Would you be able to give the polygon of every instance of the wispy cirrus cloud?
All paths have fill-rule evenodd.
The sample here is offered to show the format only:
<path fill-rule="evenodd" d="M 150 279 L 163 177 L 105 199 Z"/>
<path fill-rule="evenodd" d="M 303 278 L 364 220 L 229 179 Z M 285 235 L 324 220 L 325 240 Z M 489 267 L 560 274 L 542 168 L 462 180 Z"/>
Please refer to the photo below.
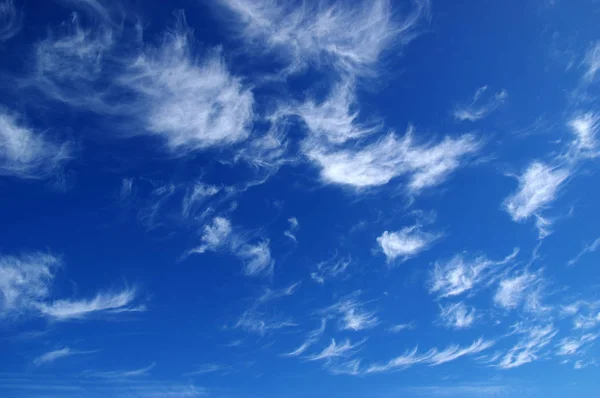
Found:
<path fill-rule="evenodd" d="M 374 66 L 385 50 L 393 46 L 398 47 L 406 44 L 416 37 L 420 24 L 428 18 L 430 5 L 428 0 L 413 1 L 413 9 L 402 18 L 392 12 L 390 1 L 384 0 L 377 0 L 371 3 L 362 2 L 350 3 L 334 1 L 320 1 L 313 4 L 304 3 L 300 4 L 271 1 L 264 2 L 252 0 L 220 0 L 221 4 L 237 18 L 232 27 L 240 32 L 241 36 L 257 48 L 269 53 L 276 53 L 285 64 L 284 75 L 300 71 L 308 65 L 319 66 L 324 65 L 352 75 L 368 75 L 374 73 Z M 347 29 L 352 25 L 356 29 Z"/>
<path fill-rule="evenodd" d="M 393 232 L 384 231 L 382 235 L 377 238 L 377 242 L 385 255 L 389 264 L 399 258 L 403 261 L 407 260 L 430 248 L 433 242 L 438 239 L 442 235 L 423 231 L 419 225 L 409 226 Z"/>
<path fill-rule="evenodd" d="M 43 303 L 37 304 L 38 310 L 44 315 L 56 321 L 65 321 L 75 319 L 82 319 L 94 316 L 128 312 L 142 312 L 146 310 L 146 306 L 131 306 L 137 298 L 136 289 L 127 287 L 121 291 L 112 291 L 102 292 L 90 299 L 84 299 L 76 300 L 72 299 L 64 300 L 57 300 L 47 303 Z"/>
<path fill-rule="evenodd" d="M 524 336 L 506 353 L 502 356 L 496 366 L 505 369 L 515 368 L 539 359 L 542 354 L 542 350 L 549 345 L 558 332 L 551 324 L 544 326 L 536 325 L 532 326 L 517 324 L 514 329 L 514 333 Z"/>
<path fill-rule="evenodd" d="M 73 145 L 67 141 L 62 142 L 53 138 L 47 133 L 40 132 L 24 123 L 21 117 L 0 107 L 0 176 L 8 176 L 26 179 L 38 179 L 50 177 L 59 173 L 64 166 L 73 156 Z"/>
<path fill-rule="evenodd" d="M 318 361 L 323 360 L 327 362 L 337 359 L 341 357 L 348 357 L 353 355 L 358 351 L 356 350 L 366 342 L 366 338 L 354 344 L 348 339 L 344 340 L 341 344 L 338 344 L 335 339 L 332 339 L 330 344 L 321 351 L 306 357 L 311 361 Z"/>
<path fill-rule="evenodd" d="M 283 318 L 265 313 L 257 308 L 252 308 L 247 310 L 242 314 L 234 325 L 234 328 L 241 329 L 253 334 L 263 335 L 285 328 L 297 326 L 298 325 L 289 318 Z"/>
<path fill-rule="evenodd" d="M 401 332 L 405 330 L 410 330 L 415 328 L 416 327 L 414 323 L 415 322 L 409 322 L 411 323 L 397 324 L 393 325 L 385 329 L 387 331 L 391 333 L 397 333 Z"/>
<path fill-rule="evenodd" d="M 59 359 L 71 356 L 80 355 L 92 354 L 98 352 L 98 350 L 88 351 L 83 351 L 73 350 L 68 347 L 63 347 L 63 348 L 47 352 L 35 358 L 33 362 L 37 366 L 39 366 L 51 363 Z"/>
<path fill-rule="evenodd" d="M 482 352 L 494 345 L 494 341 L 489 341 L 481 338 L 476 340 L 469 346 L 465 347 L 461 347 L 457 345 L 451 345 L 440 351 L 436 348 L 430 350 L 420 355 L 417 347 L 383 364 L 374 364 L 367 367 L 363 372 L 367 374 L 387 372 L 391 371 L 405 369 L 420 364 L 426 364 L 432 366 L 436 366 L 467 356 Z"/>
<path fill-rule="evenodd" d="M 84 375 L 88 377 L 100 378 L 111 379 L 125 379 L 143 377 L 149 375 L 151 370 L 156 366 L 156 362 L 152 362 L 151 364 L 145 367 L 137 369 L 129 370 L 122 370 L 100 371 L 90 371 L 84 372 Z"/>
<path fill-rule="evenodd" d="M 557 345 L 558 351 L 555 355 L 564 356 L 571 356 L 581 354 L 582 352 L 581 348 L 587 345 L 589 345 L 598 338 L 598 334 L 587 333 L 583 335 L 578 338 L 565 338 L 561 339 Z"/>
<path fill-rule="evenodd" d="M 316 271 L 311 273 L 311 278 L 318 283 L 323 284 L 325 283 L 326 279 L 342 277 L 346 272 L 348 268 L 352 263 L 352 259 L 349 255 L 347 256 L 338 257 L 337 251 L 332 257 L 324 261 L 319 262 L 316 267 Z"/>
<path fill-rule="evenodd" d="M 212 224 L 206 224 L 203 228 L 203 232 L 201 238 L 201 244 L 197 247 L 188 251 L 183 255 L 186 257 L 192 254 L 202 254 L 208 251 L 226 251 L 232 253 L 242 261 L 244 274 L 248 276 L 253 276 L 270 275 L 273 273 L 274 261 L 271 256 L 269 240 L 265 239 L 259 241 L 255 243 L 250 243 L 246 242 L 244 237 L 234 232 L 230 221 L 226 218 L 218 216 L 212 219 Z"/>
<path fill-rule="evenodd" d="M 0 2 L 0 42 L 6 41 L 16 35 L 20 31 L 21 27 L 22 18 L 22 14 L 16 7 L 13 0 L 5 0 Z"/>
<path fill-rule="evenodd" d="M 51 300 L 53 286 L 57 271 L 62 265 L 60 258 L 48 253 L 33 252 L 18 257 L 7 255 L 0 257 L 0 292 L 4 298 L 0 303 L 0 316 L 23 316 L 28 315 L 43 316 L 54 321 L 62 321 L 134 311 L 145 311 L 145 305 L 133 305 L 137 298 L 137 291 L 131 287 L 119 292 L 106 292 L 98 293 L 93 299 L 67 299 Z"/>
<path fill-rule="evenodd" d="M 584 78 L 587 82 L 591 82 L 595 80 L 597 73 L 600 69 L 600 40 L 592 43 L 586 53 L 583 61 L 583 65 L 585 69 Z"/>
<path fill-rule="evenodd" d="M 282 354 L 282 356 L 287 357 L 294 357 L 298 356 L 302 354 L 309 348 L 316 343 L 317 343 L 324 333 L 326 326 L 326 320 L 322 318 L 320 327 L 316 329 L 309 332 L 306 337 L 305 341 L 298 347 L 292 351 Z"/>
<path fill-rule="evenodd" d="M 403 176 L 407 178 L 407 190 L 412 193 L 417 193 L 424 189 L 438 185 L 448 178 L 451 173 L 458 168 L 466 157 L 476 152 L 479 147 L 473 136 L 467 135 L 454 139 L 448 137 L 436 144 L 419 144 L 415 142 L 414 131 L 412 126 L 402 138 L 392 132 L 371 143 L 360 148 L 338 148 L 321 144 L 314 140 L 305 141 L 303 149 L 307 157 L 321 168 L 321 179 L 325 182 L 353 187 L 358 189 L 385 185 L 394 179 Z"/>
<path fill-rule="evenodd" d="M 462 254 L 455 256 L 449 261 L 445 263 L 436 262 L 433 270 L 430 275 L 429 286 L 430 293 L 436 293 L 440 298 L 456 296 L 466 293 L 484 286 L 488 286 L 494 279 L 498 272 L 498 266 L 507 264 L 513 262 L 519 251 L 516 247 L 512 253 L 502 260 L 498 261 L 490 260 L 483 256 L 480 256 L 473 259 L 468 259 Z"/>
<path fill-rule="evenodd" d="M 527 304 L 524 308 L 529 309 L 541 310 L 536 302 L 539 297 L 539 289 L 544 281 L 540 271 L 536 273 L 532 273 L 528 271 L 524 271 L 519 274 L 505 277 L 499 281 L 497 290 L 494 296 L 494 301 L 496 305 L 506 309 L 514 309 L 523 303 Z"/>
<path fill-rule="evenodd" d="M 213 51 L 198 63 L 193 52 L 194 41 L 193 32 L 188 26 L 183 12 L 177 12 L 174 28 L 165 34 L 159 47 L 150 47 L 138 56 L 118 80 L 125 87 L 130 89 L 134 95 L 133 109 L 137 115 L 141 115 L 147 131 L 164 139 L 168 148 L 173 155 L 179 156 L 193 150 L 232 144 L 244 140 L 249 136 L 252 123 L 254 101 L 252 92 L 243 86 L 241 79 L 235 77 L 230 74 L 219 51 Z"/>
<path fill-rule="evenodd" d="M 338 302 L 320 311 L 320 314 L 338 317 L 339 327 L 342 330 L 349 330 L 356 331 L 373 328 L 379 323 L 379 319 L 376 315 L 376 311 L 369 311 L 364 309 L 365 303 L 359 300 L 361 292 L 357 291 L 341 298 Z"/>
<path fill-rule="evenodd" d="M 583 249 L 574 257 L 570 260 L 568 261 L 567 265 L 572 266 L 576 264 L 580 259 L 583 256 L 588 253 L 592 253 L 596 251 L 600 245 L 600 238 L 595 239 L 592 243 L 585 245 Z"/>
<path fill-rule="evenodd" d="M 457 105 L 454 107 L 453 114 L 454 118 L 460 121 L 476 121 L 486 117 L 495 110 L 504 104 L 508 98 L 508 94 L 506 90 L 502 90 L 495 94 L 488 97 L 486 101 L 484 98 L 488 88 L 487 86 L 482 86 L 476 90 L 471 102 Z"/>
<path fill-rule="evenodd" d="M 145 43 L 142 26 L 138 22 L 132 30 L 123 22 L 127 16 L 97 3 L 92 8 L 76 2 L 79 13 L 74 13 L 72 20 L 62 25 L 63 31 L 54 32 L 37 44 L 33 74 L 19 83 L 23 86 L 36 88 L 48 97 L 119 121 L 112 127 L 124 135 L 146 135 L 159 137 L 165 151 L 176 157 L 207 148 L 228 146 L 244 141 L 249 137 L 254 117 L 254 97 L 251 90 L 237 77 L 231 74 L 219 49 L 208 49 L 200 56 L 193 34 L 182 11 L 175 12 L 173 26 L 164 33 L 159 43 Z"/>
<path fill-rule="evenodd" d="M 468 306 L 462 302 L 461 302 L 440 306 L 440 312 L 439 319 L 442 324 L 449 328 L 458 329 L 465 329 L 471 327 L 477 318 L 477 315 L 475 309 Z"/>
<path fill-rule="evenodd" d="M 541 162 L 535 161 L 528 166 L 526 170 L 518 177 L 519 185 L 516 192 L 507 197 L 504 202 L 504 206 L 506 210 L 511 216 L 514 221 L 520 222 L 525 220 L 546 208 L 549 204 L 555 200 L 561 187 L 567 180 L 570 174 L 568 170 L 564 168 L 550 166 Z"/>

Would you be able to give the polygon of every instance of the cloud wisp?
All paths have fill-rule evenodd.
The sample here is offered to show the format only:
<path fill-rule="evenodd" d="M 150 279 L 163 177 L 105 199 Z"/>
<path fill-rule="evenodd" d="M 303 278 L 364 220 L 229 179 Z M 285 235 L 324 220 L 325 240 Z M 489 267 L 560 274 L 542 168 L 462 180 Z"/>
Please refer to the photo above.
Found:
<path fill-rule="evenodd" d="M 326 320 L 322 318 L 320 327 L 316 329 L 309 332 L 306 337 L 305 341 L 298 347 L 290 352 L 282 354 L 282 356 L 287 357 L 294 357 L 302 355 L 305 351 L 320 340 L 325 331 L 326 325 Z"/>
<path fill-rule="evenodd" d="M 440 351 L 436 347 L 420 355 L 417 347 L 383 364 L 374 364 L 367 367 L 364 371 L 365 374 L 380 373 L 405 369 L 420 364 L 435 366 L 456 360 L 462 357 L 479 353 L 493 346 L 495 342 L 481 339 L 476 340 L 469 346 L 465 347 L 461 347 L 457 345 L 451 345 Z"/>
<path fill-rule="evenodd" d="M 244 274 L 248 276 L 267 276 L 272 275 L 274 268 L 274 261 L 271 256 L 269 240 L 265 239 L 259 241 L 255 243 L 250 243 L 246 242 L 244 237 L 233 230 L 231 223 L 227 218 L 217 216 L 212 220 L 212 224 L 206 224 L 203 228 L 203 232 L 201 238 L 201 244 L 197 247 L 186 252 L 184 257 L 194 254 L 202 254 L 206 252 L 216 252 L 221 251 L 230 252 L 242 261 Z"/>
<path fill-rule="evenodd" d="M 18 34 L 21 28 L 22 18 L 22 14 L 16 7 L 13 0 L 5 0 L 0 2 L 0 43 L 8 40 L 14 36 Z"/>
<path fill-rule="evenodd" d="M 466 329 L 472 326 L 476 320 L 478 316 L 474 308 L 469 307 L 462 302 L 445 305 L 440 306 L 440 312 L 439 319 L 442 324 L 448 328 L 457 329 Z"/>
<path fill-rule="evenodd" d="M 314 4 L 303 3 L 297 4 L 270 1 L 266 2 L 251 0 L 220 0 L 221 5 L 235 18 L 232 25 L 246 41 L 253 45 L 251 50 L 277 55 L 285 63 L 283 73 L 284 77 L 302 70 L 308 65 L 332 67 L 341 73 L 357 76 L 370 75 L 374 73 L 374 67 L 386 49 L 405 45 L 417 36 L 419 26 L 428 18 L 430 5 L 428 0 L 415 0 L 413 9 L 403 18 L 395 17 L 391 9 L 391 3 L 386 0 L 379 0 L 369 3 L 362 1 L 351 3 L 331 1 L 321 1 Z M 347 29 L 351 25 L 355 29 Z"/>
<path fill-rule="evenodd" d="M 0 292 L 3 298 L 0 302 L 0 316 L 8 317 L 31 316 L 42 316 L 54 321 L 63 321 L 93 317 L 105 317 L 111 314 L 127 312 L 145 311 L 145 305 L 133 305 L 137 299 L 137 291 L 132 288 L 126 288 L 122 291 L 110 291 L 98 293 L 93 299 L 69 299 L 51 300 L 54 283 L 58 269 L 62 267 L 62 262 L 59 258 L 51 254 L 36 252 L 23 255 L 19 257 L 7 255 L 0 257 Z"/>
<path fill-rule="evenodd" d="M 365 303 L 359 300 L 360 291 L 358 291 L 341 298 L 338 302 L 320 311 L 320 313 L 326 316 L 338 317 L 338 325 L 340 330 L 358 331 L 372 328 L 379 324 L 379 319 L 376 315 L 376 311 L 369 311 L 364 309 Z"/>
<path fill-rule="evenodd" d="M 541 326 L 532 326 L 516 325 L 515 329 L 515 333 L 523 336 L 505 355 L 504 354 L 496 365 L 503 369 L 515 368 L 539 359 L 542 354 L 542 350 L 549 345 L 558 332 L 553 325 Z"/>
<path fill-rule="evenodd" d="M 433 270 L 430 275 L 429 286 L 430 293 L 436 294 L 441 298 L 457 296 L 488 286 L 495 280 L 500 270 L 499 266 L 509 264 L 514 261 L 519 251 L 516 248 L 512 253 L 502 260 L 498 261 L 490 260 L 483 256 L 480 256 L 473 259 L 468 259 L 462 254 L 455 256 L 449 261 L 445 263 L 436 262 Z"/>
<path fill-rule="evenodd" d="M 442 235 L 422 231 L 419 225 L 406 227 L 398 231 L 389 232 L 385 230 L 382 235 L 377 238 L 377 242 L 387 259 L 388 264 L 398 259 L 403 262 L 430 248 L 431 246 Z"/>
<path fill-rule="evenodd" d="M 73 156 L 73 145 L 67 141 L 61 142 L 56 140 L 51 137 L 28 126 L 15 114 L 0 107 L 0 176 L 8 176 L 26 179 L 40 179 L 55 176 L 62 170 L 64 166 Z"/>
<path fill-rule="evenodd" d="M 98 350 L 88 351 L 83 351 L 73 350 L 68 347 L 63 347 L 63 348 L 47 352 L 39 356 L 34 359 L 34 365 L 38 366 L 50 364 L 59 359 L 64 358 L 71 356 L 92 354 L 98 352 Z"/>
<path fill-rule="evenodd" d="M 452 112 L 455 119 L 459 121 L 470 121 L 472 122 L 480 120 L 486 117 L 505 103 L 508 97 L 508 94 L 506 90 L 502 90 L 488 98 L 486 102 L 484 98 L 488 88 L 487 86 L 482 86 L 476 90 L 472 100 L 470 103 L 457 105 Z"/>

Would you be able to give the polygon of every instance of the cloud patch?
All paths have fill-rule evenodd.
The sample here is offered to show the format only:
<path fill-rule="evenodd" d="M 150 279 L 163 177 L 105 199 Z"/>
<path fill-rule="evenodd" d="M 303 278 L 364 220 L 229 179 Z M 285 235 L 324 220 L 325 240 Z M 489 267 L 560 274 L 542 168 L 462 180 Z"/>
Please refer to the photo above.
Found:
<path fill-rule="evenodd" d="M 6 41 L 16 35 L 21 29 L 22 15 L 19 10 L 15 7 L 13 0 L 7 0 L 3 1 L 0 1 L 0 42 Z"/>
<path fill-rule="evenodd" d="M 72 157 L 73 148 L 69 142 L 60 142 L 51 138 L 51 137 L 28 126 L 16 115 L 0 107 L 0 175 L 28 179 L 38 179 L 47 178 L 57 174 Z"/>
<path fill-rule="evenodd" d="M 377 238 L 377 242 L 387 259 L 388 263 L 400 258 L 403 262 L 428 249 L 434 241 L 438 239 L 441 235 L 421 231 L 420 226 L 416 225 L 410 227 L 406 227 L 398 231 L 390 232 L 385 230 L 382 235 Z"/>
<path fill-rule="evenodd" d="M 495 110 L 504 104 L 508 98 L 508 94 L 506 90 L 502 90 L 495 94 L 485 100 L 484 98 L 488 88 L 487 86 L 483 86 L 477 89 L 470 103 L 462 104 L 455 106 L 453 113 L 454 118 L 459 121 L 476 121 L 486 117 Z"/>

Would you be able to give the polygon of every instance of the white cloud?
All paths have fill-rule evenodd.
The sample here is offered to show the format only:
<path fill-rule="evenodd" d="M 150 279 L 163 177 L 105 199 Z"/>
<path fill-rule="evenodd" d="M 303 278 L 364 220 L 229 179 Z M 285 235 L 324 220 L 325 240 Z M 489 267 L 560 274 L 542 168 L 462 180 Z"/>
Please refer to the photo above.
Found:
<path fill-rule="evenodd" d="M 160 46 L 156 48 L 148 47 L 118 80 L 122 85 L 132 90 L 136 98 L 131 110 L 134 114 L 141 115 L 144 124 L 148 131 L 163 138 L 173 155 L 182 155 L 193 150 L 228 145 L 245 140 L 249 136 L 252 123 L 254 98 L 251 91 L 244 87 L 240 79 L 230 74 L 220 53 L 215 51 L 208 55 L 200 62 L 196 61 L 197 57 L 193 53 L 193 32 L 187 25 L 183 12 L 178 12 L 174 29 L 166 33 Z"/>
<path fill-rule="evenodd" d="M 597 135 L 600 128 L 600 117 L 597 113 L 589 112 L 575 115 L 568 121 L 568 125 L 575 137 L 572 146 L 577 150 L 575 156 L 584 157 L 591 157 L 598 156 L 597 147 Z"/>
<path fill-rule="evenodd" d="M 272 259 L 268 240 L 264 240 L 253 245 L 249 244 L 245 244 L 240 247 L 236 255 L 244 262 L 244 266 L 243 270 L 244 274 L 248 276 L 269 275 L 273 274 L 274 260 Z"/>
<path fill-rule="evenodd" d="M 301 284 L 301 280 L 281 289 L 276 289 L 266 288 L 264 292 L 258 299 L 258 303 L 264 303 L 276 299 L 293 295 L 299 288 Z"/>
<path fill-rule="evenodd" d="M 477 317 L 475 309 L 467 307 L 463 302 L 446 305 L 440 306 L 440 320 L 447 328 L 464 329 L 471 327 L 475 321 Z"/>
<path fill-rule="evenodd" d="M 91 354 L 99 351 L 80 351 L 72 350 L 68 347 L 63 348 L 59 349 L 45 353 L 41 355 L 34 359 L 34 365 L 39 366 L 51 363 L 58 359 L 76 355 L 80 355 Z"/>
<path fill-rule="evenodd" d="M 0 316 L 17 315 L 31 311 L 36 303 L 49 297 L 57 268 L 62 265 L 59 258 L 50 254 L 44 253 L 30 253 L 19 257 L 11 256 L 0 256 Z"/>
<path fill-rule="evenodd" d="M 307 359 L 311 361 L 323 360 L 328 361 L 341 357 L 347 357 L 353 355 L 357 350 L 366 340 L 365 338 L 354 345 L 348 338 L 341 344 L 336 343 L 336 339 L 332 339 L 330 345 L 323 349 L 321 352 L 308 356 Z"/>
<path fill-rule="evenodd" d="M 436 263 L 430 277 L 430 293 L 436 293 L 441 297 L 448 297 L 457 296 L 475 289 L 480 285 L 487 285 L 492 281 L 497 271 L 497 266 L 504 265 L 513 261 L 518 253 L 518 249 L 515 249 L 511 254 L 501 261 L 492 261 L 482 256 L 476 258 L 472 260 L 468 260 L 462 255 L 458 255 L 453 258 L 447 263 Z"/>
<path fill-rule="evenodd" d="M 133 192 L 133 178 L 123 178 L 121 183 L 121 187 L 119 196 L 122 201 L 129 199 L 132 196 Z"/>
<path fill-rule="evenodd" d="M 580 349 L 588 343 L 590 343 L 597 339 L 598 334 L 585 334 L 578 338 L 563 338 L 557 346 L 559 349 L 556 355 L 563 356 L 569 356 L 576 355 L 581 353 Z"/>
<path fill-rule="evenodd" d="M 586 54 L 584 60 L 583 65 L 586 69 L 584 76 L 584 79 L 590 82 L 595 80 L 597 73 L 600 69 L 600 41 L 593 42 Z"/>
<path fill-rule="evenodd" d="M 266 314 L 253 307 L 252 309 L 247 310 L 243 313 L 234 326 L 234 328 L 239 328 L 251 333 L 254 333 L 262 336 L 273 331 L 289 327 L 296 326 L 296 325 L 291 319 L 280 319 Z"/>
<path fill-rule="evenodd" d="M 568 261 L 568 265 L 571 266 L 578 262 L 583 255 L 594 252 L 600 247 L 600 238 L 598 238 L 591 243 L 585 246 L 575 257 Z"/>
<path fill-rule="evenodd" d="M 108 371 L 88 372 L 84 374 L 87 376 L 99 378 L 116 379 L 122 379 L 142 377 L 148 375 L 152 369 L 156 366 L 155 361 L 149 365 L 143 368 L 131 370 Z"/>
<path fill-rule="evenodd" d="M 425 0 L 416 1 L 414 9 L 402 20 L 393 18 L 390 1 L 384 0 L 352 3 L 328 1 L 321 1 L 314 4 L 294 4 L 285 2 L 246 0 L 221 0 L 221 3 L 237 17 L 240 34 L 247 40 L 258 45 L 266 51 L 273 51 L 288 64 L 284 73 L 293 73 L 304 68 L 307 64 L 318 65 L 331 65 L 341 71 L 354 75 L 372 74 L 374 65 L 379 59 L 385 49 L 395 44 L 404 45 L 416 36 L 416 29 L 422 20 L 428 16 L 429 2 Z"/>
<path fill-rule="evenodd" d="M 321 312 L 325 314 L 339 315 L 339 328 L 342 330 L 347 330 L 358 331 L 375 327 L 379 322 L 376 312 L 364 310 L 364 303 L 358 300 L 358 296 L 360 295 L 360 291 L 357 291 L 340 299 L 337 303 L 321 311 Z"/>
<path fill-rule="evenodd" d="M 207 251 L 213 251 L 226 244 L 229 237 L 230 237 L 232 230 L 231 223 L 228 219 L 221 217 L 215 217 L 212 222 L 212 224 L 208 224 L 203 227 L 203 232 L 201 239 L 202 244 L 196 248 L 189 251 L 189 253 L 203 253 Z"/>
<path fill-rule="evenodd" d="M 592 314 L 584 315 L 580 314 L 575 316 L 573 320 L 574 325 L 574 329 L 591 329 L 595 327 L 600 323 L 600 311 L 596 314 Z"/>
<path fill-rule="evenodd" d="M 193 187 L 187 191 L 182 201 L 182 216 L 186 218 L 193 212 L 195 208 L 201 204 L 207 198 L 213 196 L 217 194 L 221 191 L 222 187 L 218 186 L 205 184 L 201 182 L 198 182 L 193 185 Z"/>
<path fill-rule="evenodd" d="M 253 244 L 245 242 L 245 238 L 234 232 L 230 221 L 223 217 L 214 217 L 212 224 L 208 224 L 203 227 L 203 233 L 201 237 L 201 245 L 188 251 L 184 256 L 185 257 L 191 254 L 200 254 L 210 251 L 215 251 L 222 250 L 229 251 L 242 261 L 244 274 L 248 276 L 267 276 L 273 273 L 274 265 L 274 261 L 271 256 L 269 240 L 265 239 Z"/>
<path fill-rule="evenodd" d="M 327 278 L 335 278 L 340 277 L 344 275 L 347 269 L 352 263 L 352 259 L 349 255 L 337 258 L 337 252 L 333 257 L 327 260 L 321 262 L 316 265 L 317 270 L 311 273 L 311 278 L 318 283 L 324 284 Z"/>
<path fill-rule="evenodd" d="M 70 143 L 53 140 L 49 135 L 37 131 L 27 126 L 15 115 L 0 107 L 0 176 L 9 176 L 21 178 L 44 178 L 54 175 L 59 172 L 66 162 L 72 158 L 72 147 Z"/>
<path fill-rule="evenodd" d="M 508 97 L 508 94 L 504 89 L 490 97 L 486 102 L 482 103 L 483 102 L 482 98 L 486 92 L 488 87 L 484 86 L 477 89 L 470 103 L 458 105 L 453 109 L 453 115 L 457 120 L 464 121 L 476 121 L 484 118 L 499 107 L 505 103 Z"/>
<path fill-rule="evenodd" d="M 42 315 L 56 321 L 63 321 L 71 319 L 80 319 L 94 315 L 140 311 L 145 311 L 145 306 L 132 306 L 133 301 L 137 298 L 135 289 L 127 288 L 120 292 L 110 292 L 98 293 L 93 299 L 85 300 L 62 299 L 51 301 L 52 289 L 57 270 L 61 265 L 60 259 L 50 254 L 38 253 L 29 253 L 19 257 L 11 256 L 0 256 L 0 316 L 19 315 Z"/>
<path fill-rule="evenodd" d="M 146 307 L 132 307 L 131 305 L 137 297 L 136 289 L 126 288 L 119 292 L 103 292 L 99 293 L 91 299 L 73 300 L 56 300 L 50 303 L 41 303 L 37 305 L 39 311 L 53 320 L 62 321 L 73 319 L 81 319 L 99 314 L 126 312 L 144 311 Z"/>
<path fill-rule="evenodd" d="M 398 231 L 392 232 L 384 231 L 382 235 L 376 239 L 383 252 L 387 258 L 388 263 L 400 258 L 404 261 L 428 249 L 431 245 L 440 235 L 421 231 L 420 226 L 416 225 L 410 227 L 406 227 Z"/>
<path fill-rule="evenodd" d="M 185 374 L 187 376 L 201 375 L 218 372 L 225 373 L 229 371 L 230 367 L 217 364 L 205 364 L 201 366 L 196 370 Z"/>
<path fill-rule="evenodd" d="M 295 357 L 300 355 L 304 353 L 308 348 L 314 344 L 319 341 L 325 330 L 326 326 L 326 320 L 322 318 L 320 327 L 314 330 L 309 332 L 305 340 L 299 347 L 292 351 L 281 355 L 283 356 L 288 357 Z"/>
<path fill-rule="evenodd" d="M 438 144 L 415 144 L 411 127 L 402 138 L 398 138 L 395 134 L 391 133 L 376 141 L 361 148 L 336 149 L 329 146 L 325 146 L 313 140 L 304 141 L 303 149 L 307 157 L 321 168 L 321 177 L 324 182 L 350 186 L 357 188 L 364 188 L 384 185 L 397 177 L 404 176 L 408 178 L 407 188 L 411 192 L 415 193 L 443 182 L 453 171 L 459 167 L 464 157 L 475 152 L 479 146 L 471 135 L 464 135 L 457 139 L 446 138 Z"/>
<path fill-rule="evenodd" d="M 497 366 L 504 369 L 515 368 L 538 359 L 543 348 L 550 344 L 553 338 L 559 332 L 554 329 L 553 325 L 542 326 L 524 327 L 521 325 L 517 325 L 515 333 L 524 335 L 519 342 L 508 351 L 501 359 Z"/>
<path fill-rule="evenodd" d="M 494 302 L 501 307 L 508 309 L 514 309 L 527 299 L 532 293 L 535 294 L 534 290 L 538 287 L 541 282 L 541 275 L 527 272 L 523 272 L 522 274 L 509 278 L 505 278 L 500 281 L 499 285 L 494 297 Z"/>
<path fill-rule="evenodd" d="M 286 236 L 291 239 L 295 242 L 297 241 L 296 237 L 293 232 L 300 226 L 296 217 L 290 217 L 289 219 L 288 217 L 289 229 L 285 231 L 284 232 L 284 236 Z"/>
<path fill-rule="evenodd" d="M 6 41 L 17 34 L 21 28 L 22 15 L 17 9 L 14 4 L 13 0 L 6 0 L 0 2 L 0 42 Z"/>
<path fill-rule="evenodd" d="M 49 97 L 116 120 L 125 120 L 125 125 L 116 123 L 114 128 L 127 135 L 152 135 L 161 138 L 167 151 L 174 156 L 182 156 L 192 151 L 227 146 L 246 140 L 250 134 L 254 115 L 254 98 L 250 88 L 246 87 L 240 79 L 230 73 L 219 49 L 208 50 L 201 57 L 197 53 L 192 30 L 188 27 L 183 11 L 175 12 L 175 26 L 164 34 L 159 45 L 144 43 L 142 26 L 138 23 L 133 30 L 123 23 L 123 15 L 116 19 L 108 15 L 98 16 L 103 7 L 86 7 L 95 23 L 82 28 L 79 15 L 75 13 L 71 23 L 63 24 L 67 34 L 52 34 L 37 45 L 35 57 L 35 73 L 22 83 L 40 90 Z"/>
<path fill-rule="evenodd" d="M 418 348 L 416 347 L 402 355 L 395 358 L 384 364 L 375 364 L 370 366 L 365 369 L 364 373 L 377 373 L 386 372 L 398 369 L 403 369 L 411 367 L 418 364 L 427 364 L 431 366 L 435 366 L 455 360 L 464 356 L 472 355 L 483 351 L 494 345 L 493 341 L 484 340 L 481 338 L 474 341 L 470 346 L 461 348 L 459 345 L 451 345 L 440 352 L 436 347 L 423 354 L 418 354 Z"/>
<path fill-rule="evenodd" d="M 568 169 L 557 167 L 552 167 L 537 161 L 533 161 L 518 179 L 519 185 L 517 191 L 505 199 L 504 206 L 515 222 L 523 221 L 547 207 L 556 197 L 561 186 L 568 178 L 570 174 Z"/>
<path fill-rule="evenodd" d="M 344 80 L 333 86 L 328 97 L 323 101 L 318 103 L 312 99 L 295 106 L 286 105 L 280 106 L 275 114 L 271 115 L 271 119 L 277 122 L 283 117 L 293 115 L 299 117 L 305 124 L 313 139 L 329 144 L 342 144 L 348 141 L 368 136 L 379 131 L 381 126 L 377 124 L 364 125 L 357 122 L 359 114 L 355 96 L 355 86 L 352 81 Z"/>
<path fill-rule="evenodd" d="M 409 323 L 392 325 L 385 330 L 391 333 L 398 333 L 405 330 L 410 330 L 415 328 L 415 324 L 413 322 Z"/>

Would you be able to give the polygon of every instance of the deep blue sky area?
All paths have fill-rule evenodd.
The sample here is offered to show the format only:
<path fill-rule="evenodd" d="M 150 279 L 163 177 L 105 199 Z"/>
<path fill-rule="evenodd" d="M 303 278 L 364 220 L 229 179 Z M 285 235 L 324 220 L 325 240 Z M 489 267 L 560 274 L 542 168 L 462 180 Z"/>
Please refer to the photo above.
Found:
<path fill-rule="evenodd" d="M 600 393 L 600 273 L 598 267 L 600 240 L 599 176 L 600 146 L 600 3 L 596 1 L 533 0 L 513 1 L 182 0 L 178 1 L 80 0 L 0 0 L 0 397 L 13 398 L 311 397 L 315 398 L 476 397 L 597 397 Z"/>

